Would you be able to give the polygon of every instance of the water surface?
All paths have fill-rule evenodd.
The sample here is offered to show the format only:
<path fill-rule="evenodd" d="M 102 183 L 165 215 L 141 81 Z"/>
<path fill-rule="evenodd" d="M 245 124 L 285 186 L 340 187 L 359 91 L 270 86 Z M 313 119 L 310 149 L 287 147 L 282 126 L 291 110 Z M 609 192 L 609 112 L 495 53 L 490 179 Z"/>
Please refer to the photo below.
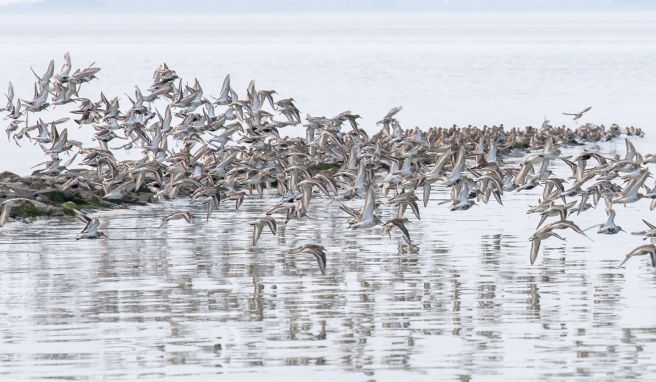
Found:
<path fill-rule="evenodd" d="M 633 259 L 625 269 L 615 269 L 625 253 L 642 243 L 639 238 L 624 233 L 613 236 L 592 235 L 594 242 L 568 233 L 566 242 L 546 240 L 536 265 L 529 266 L 529 240 L 540 217 L 525 215 L 526 207 L 538 201 L 537 191 L 504 196 L 504 208 L 493 203 L 454 213 L 437 203 L 449 193 L 435 190 L 420 223 L 411 217 L 410 233 L 421 249 L 416 254 L 399 254 L 397 232 L 389 240 L 378 229 L 349 231 L 344 214 L 326 200 L 313 200 L 308 221 L 290 223 L 283 238 L 264 232 L 257 246 L 250 245 L 250 222 L 278 199 L 273 195 L 247 199 L 237 213 L 228 202 L 206 223 L 200 206 L 193 206 L 198 221 L 193 226 L 178 221 L 158 230 L 160 218 L 189 204 L 184 199 L 159 206 L 104 212 L 102 228 L 111 240 L 74 241 L 82 224 L 69 220 L 9 224 L 0 231 L 0 381 L 50 380 L 268 380 L 310 379 L 319 381 L 414 380 L 586 380 L 653 379 L 656 374 L 656 274 L 645 259 Z M 30 64 L 40 68 L 70 49 L 75 66 L 98 61 L 102 78 L 86 88 L 93 97 L 102 89 L 121 98 L 136 84 L 147 88 L 152 70 L 164 60 L 190 81 L 197 75 L 210 94 L 217 94 L 224 75 L 230 72 L 239 90 L 253 77 L 261 88 L 275 88 L 281 96 L 293 96 L 304 113 L 332 115 L 347 109 L 364 115 L 363 126 L 373 132 L 375 121 L 394 105 L 406 106 L 399 118 L 405 127 L 471 123 L 538 124 L 546 114 L 557 124 L 568 121 L 558 113 L 593 105 L 588 121 L 630 123 L 648 130 L 646 139 L 634 141 L 639 150 L 653 151 L 656 89 L 656 36 L 652 14 L 464 14 L 455 15 L 254 15 L 156 19 L 91 17 L 62 25 L 60 19 L 0 16 L 0 49 L 7 53 L 0 64 L 0 81 L 13 79 L 19 95 L 31 94 Z M 38 148 L 17 148 L 1 139 L 0 168 L 25 173 L 42 158 Z M 647 202 L 617 208 L 617 222 L 628 231 L 642 229 L 641 218 L 651 218 Z M 313 257 L 286 254 L 290 247 L 311 242 L 324 244 L 328 251 L 327 275 L 322 277 Z M 582 227 L 600 223 L 606 218 L 601 208 L 574 219 Z M 599 147 L 608 155 L 623 151 L 622 141 Z"/>

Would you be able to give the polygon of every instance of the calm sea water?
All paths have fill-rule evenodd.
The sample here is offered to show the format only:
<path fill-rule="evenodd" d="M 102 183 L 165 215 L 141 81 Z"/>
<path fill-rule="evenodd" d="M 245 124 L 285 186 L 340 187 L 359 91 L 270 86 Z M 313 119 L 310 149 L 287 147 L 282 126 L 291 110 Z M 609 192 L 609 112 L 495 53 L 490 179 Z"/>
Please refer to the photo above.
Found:
<path fill-rule="evenodd" d="M 236 214 L 226 203 L 208 223 L 198 206 L 196 225 L 174 222 L 158 231 L 160 218 L 188 204 L 183 200 L 160 206 L 103 212 L 103 229 L 112 239 L 75 242 L 81 224 L 70 220 L 9 224 L 0 231 L 0 380 L 283 380 L 352 381 L 419 380 L 585 380 L 652 379 L 656 373 L 656 274 L 644 258 L 630 261 L 625 269 L 615 269 L 624 254 L 643 242 L 628 233 L 607 237 L 592 234 L 594 242 L 569 234 L 566 242 L 546 240 L 536 266 L 529 266 L 529 238 L 540 218 L 524 213 L 540 196 L 535 192 L 505 195 L 503 208 L 493 204 L 455 213 L 436 203 L 448 194 L 441 189 L 409 229 L 420 250 L 417 254 L 398 254 L 398 236 L 382 237 L 379 229 L 348 231 L 344 214 L 325 200 L 313 200 L 309 220 L 289 223 L 285 237 L 275 238 L 265 231 L 256 247 L 251 246 L 249 221 L 263 213 L 277 198 L 248 199 Z M 0 16 L 0 86 L 12 78 L 19 96 L 32 95 L 30 65 L 42 72 L 52 56 L 59 61 L 68 49 L 76 67 L 96 61 L 103 69 L 100 80 L 85 89 L 87 95 L 132 93 L 132 85 L 148 86 L 152 70 L 164 60 L 189 81 L 198 76 L 208 93 L 216 94 L 226 73 L 231 73 L 237 90 L 254 78 L 259 88 L 274 88 L 282 97 L 293 96 L 304 113 L 329 116 L 349 109 L 364 116 L 363 125 L 372 132 L 374 122 L 392 106 L 405 105 L 399 117 L 406 127 L 460 124 L 503 123 L 507 126 L 539 124 L 545 115 L 558 124 L 567 122 L 559 113 L 593 105 L 587 121 L 643 126 L 649 136 L 635 142 L 639 150 L 654 150 L 656 110 L 656 28 L 653 14 L 518 14 L 384 15 L 238 15 L 143 18 Z M 26 173 L 42 156 L 28 144 L 20 150 L 0 139 L 0 169 Z M 321 243 L 329 249 L 327 275 L 322 277 L 312 257 L 288 255 L 287 248 L 311 242 Z M 651 219 L 647 202 L 617 208 L 617 222 L 628 231 L 641 230 L 640 218 Z M 582 228 L 604 221 L 602 209 L 574 219 Z M 623 152 L 622 141 L 599 146 L 603 153 Z"/>

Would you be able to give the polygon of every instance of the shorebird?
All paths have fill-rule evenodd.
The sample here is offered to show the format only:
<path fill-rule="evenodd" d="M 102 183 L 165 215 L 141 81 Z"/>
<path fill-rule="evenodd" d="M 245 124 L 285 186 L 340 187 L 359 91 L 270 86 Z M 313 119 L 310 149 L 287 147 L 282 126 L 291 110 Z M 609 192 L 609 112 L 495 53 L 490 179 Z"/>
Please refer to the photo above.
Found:
<path fill-rule="evenodd" d="M 650 229 L 646 230 L 633 232 L 630 234 L 635 235 L 644 236 L 643 240 L 647 239 L 648 238 L 652 239 L 656 238 L 656 226 L 650 223 L 643 219 L 642 218 L 643 223 Z"/>
<path fill-rule="evenodd" d="M 36 73 L 32 67 L 30 67 L 32 73 L 36 76 L 38 80 L 38 84 L 40 89 L 47 89 L 47 88 L 54 73 L 54 60 L 51 60 L 45 73 L 41 76 L 37 75 Z"/>
<path fill-rule="evenodd" d="M 452 197 L 458 195 L 452 201 L 451 211 L 462 210 L 466 210 L 472 207 L 477 202 L 470 200 L 472 188 L 471 182 L 467 179 L 452 190 Z"/>
<path fill-rule="evenodd" d="M 375 215 L 376 200 L 374 190 L 372 186 L 367 187 L 365 203 L 362 212 L 358 217 L 356 221 L 350 224 L 349 228 L 355 229 L 362 228 L 369 228 L 378 225 L 380 222 L 380 218 Z"/>
<path fill-rule="evenodd" d="M 249 223 L 253 228 L 252 245 L 256 245 L 256 244 L 260 237 L 263 229 L 265 225 L 268 226 L 272 234 L 275 236 L 277 232 L 277 222 L 273 217 L 269 216 L 264 217 L 256 220 Z"/>
<path fill-rule="evenodd" d="M 5 94 L 7 101 L 6 105 L 4 108 L 0 108 L 0 111 L 7 111 L 9 114 L 11 119 L 15 109 L 13 102 L 15 93 L 14 90 L 13 83 L 10 81 L 8 85 L 8 89 L 6 93 Z M 20 118 L 17 115 L 16 118 L 12 118 L 15 119 Z"/>
<path fill-rule="evenodd" d="M 383 224 L 383 234 L 387 234 L 391 239 L 391 230 L 396 226 L 402 233 L 403 240 L 410 246 L 412 245 L 409 232 L 404 224 L 408 223 L 408 219 L 404 218 L 395 218 L 390 220 Z"/>
<path fill-rule="evenodd" d="M 656 245 L 652 244 L 648 244 L 640 246 L 635 249 L 627 254 L 622 262 L 618 266 L 619 269 L 631 258 L 636 256 L 649 255 L 651 259 L 651 263 L 653 267 L 656 267 Z"/>
<path fill-rule="evenodd" d="M 553 216 L 559 216 L 561 221 L 565 221 L 569 211 L 577 202 L 570 202 L 570 203 L 563 205 L 550 204 L 539 211 L 541 215 L 541 219 L 537 226 L 538 229 L 544 222 L 548 217 Z"/>
<path fill-rule="evenodd" d="M 585 233 L 573 222 L 565 220 L 566 221 L 560 221 L 553 223 L 547 225 L 535 232 L 529 239 L 532 242 L 530 256 L 530 262 L 532 266 L 537 258 L 541 242 L 546 239 L 552 236 L 564 241 L 566 239 L 557 234 L 554 230 L 561 229 L 571 229 L 589 239 Z"/>
<path fill-rule="evenodd" d="M 591 109 L 591 106 L 589 106 L 577 113 L 563 113 L 563 115 L 573 116 L 573 120 L 575 120 L 575 121 L 581 118 L 583 115 L 585 113 Z"/>
<path fill-rule="evenodd" d="M 398 106 L 391 109 L 382 120 L 381 120 L 375 123 L 378 124 L 388 124 L 392 121 L 394 116 L 400 112 L 403 108 L 402 106 Z"/>
<path fill-rule="evenodd" d="M 541 130 L 544 132 L 545 132 L 552 128 L 554 126 L 550 125 L 550 120 L 545 116 L 541 126 Z"/>
<path fill-rule="evenodd" d="M 49 104 L 47 100 L 49 93 L 46 87 L 39 90 L 35 83 L 34 94 L 34 98 L 30 101 L 25 100 L 21 99 L 20 102 L 25 108 L 27 111 L 34 112 L 38 112 L 43 110 L 47 108 Z"/>
<path fill-rule="evenodd" d="M 293 248 L 289 250 L 289 254 L 301 254 L 303 253 L 308 254 L 312 254 L 316 259 L 320 269 L 322 275 L 325 275 L 326 269 L 326 256 L 325 249 L 323 246 L 315 244 L 306 244 L 298 247 Z"/>
<path fill-rule="evenodd" d="M 624 189 L 618 198 L 615 199 L 611 202 L 621 204 L 633 203 L 639 200 L 643 197 L 643 194 L 638 192 L 643 186 L 646 180 L 649 175 L 649 169 L 641 170 L 641 176 L 637 179 L 632 179 L 629 183 Z"/>
<path fill-rule="evenodd" d="M 595 225 L 586 229 L 585 231 L 590 229 L 597 228 L 597 234 L 615 234 L 621 231 L 625 231 L 621 227 L 615 224 L 614 220 L 616 213 L 614 209 L 607 210 L 608 217 L 606 222 L 602 224 Z"/>
<path fill-rule="evenodd" d="M 456 162 L 451 172 L 447 178 L 446 186 L 452 186 L 460 182 L 462 178 L 462 173 L 465 168 L 465 150 L 464 146 L 461 146 L 458 154 Z"/>
<path fill-rule="evenodd" d="M 28 197 L 49 202 L 36 208 L 61 208 L 58 201 L 47 201 L 52 188 L 71 198 L 93 196 L 105 204 L 149 201 L 158 202 L 184 197 L 207 205 L 207 220 L 218 209 L 222 198 L 234 201 L 237 210 L 247 198 L 275 194 L 280 202 L 262 209 L 268 216 L 252 221 L 254 246 L 266 224 L 274 235 L 283 232 L 287 222 L 308 220 L 309 205 L 323 217 L 333 201 L 360 203 L 364 199 L 361 211 L 343 204 L 338 207 L 348 214 L 349 228 L 371 228 L 381 223 L 381 216 L 388 217 L 381 231 L 389 236 L 396 226 L 402 233 L 399 252 L 414 252 L 420 249 L 410 241 L 405 214 L 408 207 L 419 221 L 418 191 L 426 208 L 432 192 L 441 192 L 450 211 L 467 210 L 477 203 L 488 204 L 491 198 L 503 205 L 508 191 L 522 192 L 536 189 L 542 197 L 528 212 L 542 215 L 538 229 L 532 236 L 531 264 L 535 262 L 541 241 L 553 236 L 562 239 L 556 232 L 565 228 L 584 234 L 571 220 L 597 206 L 602 197 L 607 203 L 608 221 L 596 226 L 600 234 L 613 234 L 622 229 L 614 223 L 615 208 L 648 198 L 656 208 L 656 189 L 644 186 L 650 172 L 647 165 L 656 162 L 656 156 L 638 152 L 627 138 L 625 156 L 605 157 L 593 147 L 563 155 L 565 148 L 577 143 L 603 142 L 621 136 L 643 136 L 640 128 L 588 123 L 572 128 L 551 125 L 547 119 L 536 127 L 507 128 L 502 125 L 484 126 L 459 126 L 404 129 L 399 117 L 402 107 L 394 107 L 376 124 L 381 125 L 376 133 L 361 129 L 359 114 L 348 110 L 331 117 L 302 115 L 292 98 L 277 99 L 275 90 L 259 90 L 251 80 L 242 96 L 231 86 L 230 75 L 225 76 L 217 97 L 208 97 L 199 80 L 186 81 L 165 63 L 156 68 L 147 93 L 136 86 L 124 100 L 108 97 L 101 91 L 99 99 L 83 94 L 88 84 L 101 69 L 92 65 L 75 70 L 68 52 L 58 74 L 52 60 L 44 75 L 37 75 L 32 100 L 19 100 L 10 81 L 1 117 L 10 119 L 6 131 L 9 140 L 19 145 L 26 140 L 41 147 L 46 158 L 30 181 L 39 189 L 20 192 Z M 80 237 L 100 237 L 97 218 L 78 217 L 87 224 Z M 72 126 L 68 117 L 51 120 L 45 117 L 66 109 L 53 107 L 64 104 L 72 105 Z M 289 137 L 284 129 L 303 123 L 305 137 Z M 86 129 L 93 142 L 86 145 L 71 138 L 80 129 Z M 185 211 L 164 217 L 162 224 L 175 219 L 191 220 L 191 214 Z M 6 222 L 13 202 L 5 201 L 0 226 Z M 570 168 L 563 177 L 554 173 L 560 160 Z M 650 226 L 641 236 L 656 237 L 656 228 Z M 578 121 L 591 107 L 577 113 L 566 113 Z M 540 229 L 548 216 L 561 219 Z M 129 150 L 129 159 L 122 159 L 117 150 Z M 315 202 L 321 194 L 329 197 L 329 203 Z M 238 212 L 249 215 L 253 206 Z M 532 152 L 519 159 L 528 147 Z M 71 168 L 76 160 L 82 168 Z M 377 197 L 389 200 L 377 204 Z M 282 216 L 278 223 L 271 215 Z"/>
<path fill-rule="evenodd" d="M 85 239 L 92 239 L 107 238 L 109 237 L 99 230 L 98 229 L 100 222 L 97 217 L 91 218 L 85 214 L 78 210 L 74 210 L 76 216 L 81 222 L 85 223 L 85 227 L 81 230 L 80 234 L 77 235 L 76 240 Z"/>
<path fill-rule="evenodd" d="M 31 203 L 35 208 L 46 210 L 50 210 L 49 206 L 43 203 L 34 200 L 23 198 L 10 198 L 12 199 L 7 199 L 0 204 L 3 207 L 2 212 L 0 215 L 0 227 L 5 225 L 11 213 L 11 209 L 25 203 Z"/>
<path fill-rule="evenodd" d="M 225 78 L 223 82 L 219 97 L 215 99 L 217 100 L 214 102 L 218 105 L 227 105 L 231 103 L 232 101 L 230 93 L 231 88 L 230 87 L 230 75 L 228 74 Z"/>
<path fill-rule="evenodd" d="M 170 221 L 174 220 L 183 219 L 188 223 L 192 223 L 193 217 L 192 213 L 189 211 L 180 211 L 169 215 L 163 218 L 161 223 L 159 227 L 160 228 L 166 224 Z"/>
<path fill-rule="evenodd" d="M 441 155 L 435 162 L 435 164 L 429 172 L 423 173 L 423 204 L 425 208 L 428 203 L 430 196 L 432 184 L 438 181 L 443 179 L 443 171 L 447 163 L 451 159 L 450 151 L 448 151 Z"/>

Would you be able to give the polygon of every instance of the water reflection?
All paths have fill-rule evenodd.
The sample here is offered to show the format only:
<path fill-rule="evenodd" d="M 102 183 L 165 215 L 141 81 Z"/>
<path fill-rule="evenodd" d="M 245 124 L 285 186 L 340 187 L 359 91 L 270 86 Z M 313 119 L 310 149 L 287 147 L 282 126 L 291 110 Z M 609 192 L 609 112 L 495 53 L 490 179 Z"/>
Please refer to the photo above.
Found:
<path fill-rule="evenodd" d="M 537 267 L 528 266 L 529 237 L 535 222 L 504 228 L 519 216 L 524 217 L 524 201 L 536 196 L 519 194 L 505 208 L 477 208 L 453 216 L 433 202 L 419 222 L 410 223 L 412 239 L 421 244 L 418 253 L 398 253 L 398 237 L 382 237 L 379 229 L 352 231 L 345 229 L 345 218 L 324 199 L 312 204 L 311 220 L 289 223 L 285 237 L 263 236 L 256 247 L 251 245 L 248 221 L 272 203 L 272 196 L 247 200 L 238 214 L 225 206 L 213 220 L 193 225 L 175 222 L 158 230 L 159 220 L 180 204 L 107 213 L 102 228 L 112 240 L 74 241 L 80 224 L 70 221 L 7 225 L 0 233 L 0 379 L 64 379 L 211 378 L 219 374 L 240 374 L 240 378 L 260 379 L 272 373 L 282 376 L 303 372 L 320 372 L 317 378 L 348 380 L 394 379 L 398 371 L 411 372 L 411 379 L 432 379 L 437 374 L 456 380 L 469 380 L 479 376 L 548 379 L 607 377 L 645 377 L 655 366 L 656 324 L 651 307 L 656 300 L 656 274 L 646 265 L 615 269 L 621 255 L 600 237 L 594 243 L 580 240 L 546 242 Z M 327 276 L 321 275 L 312 256 L 288 255 L 287 248 L 310 242 L 321 242 L 329 252 Z M 629 234 L 612 239 L 624 247 L 633 243 Z M 639 210 L 621 210 L 627 221 L 639 215 Z M 490 227 L 491 217 L 500 224 Z"/>

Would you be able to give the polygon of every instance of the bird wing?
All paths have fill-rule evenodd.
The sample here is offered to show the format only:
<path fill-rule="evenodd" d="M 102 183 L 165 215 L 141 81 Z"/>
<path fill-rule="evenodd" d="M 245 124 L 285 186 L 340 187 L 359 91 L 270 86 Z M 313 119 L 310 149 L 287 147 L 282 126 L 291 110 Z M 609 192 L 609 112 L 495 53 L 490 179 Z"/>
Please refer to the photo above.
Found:
<path fill-rule="evenodd" d="M 91 218 L 80 211 L 76 209 L 72 210 L 74 211 L 76 218 L 78 218 L 81 222 L 85 223 L 85 226 L 83 230 L 81 231 L 83 232 L 88 228 L 92 221 L 92 219 Z"/>
<path fill-rule="evenodd" d="M 540 169 L 539 174 L 539 180 L 546 180 L 548 177 L 548 169 L 550 162 L 550 160 L 546 158 L 543 158 Z"/>
<path fill-rule="evenodd" d="M 393 219 L 391 222 L 397 227 L 400 229 L 403 234 L 403 238 L 406 242 L 408 245 L 412 245 L 409 232 L 407 228 L 401 219 Z"/>
<path fill-rule="evenodd" d="M 11 207 L 9 205 L 5 205 L 3 209 L 2 213 L 0 216 L 0 227 L 4 226 L 4 224 L 6 224 L 10 211 Z"/>
<path fill-rule="evenodd" d="M 573 222 L 568 220 L 564 220 L 566 221 L 561 221 L 554 224 L 554 229 L 562 229 L 569 228 L 582 235 L 591 240 L 584 232 L 580 227 Z"/>
<path fill-rule="evenodd" d="M 423 201 L 424 207 L 426 207 L 428 203 L 430 196 L 432 186 L 431 185 L 429 182 L 425 182 L 423 186 Z"/>
<path fill-rule="evenodd" d="M 465 149 L 462 145 L 459 151 L 456 163 L 453 170 L 452 174 L 459 173 L 463 171 L 465 166 Z"/>
<path fill-rule="evenodd" d="M 535 238 L 532 242 L 530 256 L 530 264 L 533 265 L 538 255 L 539 248 L 540 246 L 541 240 Z"/>
<path fill-rule="evenodd" d="M 533 173 L 533 164 L 530 162 L 526 162 L 521 168 L 519 172 L 516 176 L 513 182 L 513 184 L 517 186 L 517 187 L 522 186 L 525 184 L 526 178 L 530 173 Z"/>
<path fill-rule="evenodd" d="M 255 245 L 259 238 L 261 234 L 263 227 L 259 222 L 255 222 L 257 223 L 252 223 L 252 224 L 254 228 L 252 239 L 252 245 Z"/>
<path fill-rule="evenodd" d="M 605 201 L 606 210 L 612 210 L 612 204 L 610 196 L 608 193 L 604 193 L 603 195 L 604 203 Z"/>
<path fill-rule="evenodd" d="M 550 134 L 548 137 L 543 150 L 543 154 L 544 152 L 545 154 L 551 152 L 553 149 L 553 138 Z"/>
<path fill-rule="evenodd" d="M 6 95 L 8 99 L 9 102 L 13 102 L 14 94 L 14 88 L 12 83 L 11 81 L 9 82 L 8 91 Z"/>
<path fill-rule="evenodd" d="M 653 230 L 656 229 L 656 226 L 648 222 L 644 219 L 641 220 L 649 227 L 649 228 Z"/>
<path fill-rule="evenodd" d="M 323 180 L 326 184 L 325 188 L 330 189 L 330 191 L 332 191 L 334 195 L 338 195 L 338 191 L 336 182 L 332 179 L 322 174 L 318 174 L 314 177 Z"/>
<path fill-rule="evenodd" d="M 442 171 L 444 167 L 451 157 L 451 153 L 450 148 L 448 151 L 443 154 L 440 158 L 436 160 L 434 167 L 430 170 L 429 174 L 436 176 Z"/>
<path fill-rule="evenodd" d="M 362 215 L 362 220 L 373 220 L 374 216 L 375 202 L 375 194 L 372 186 L 367 187 L 367 193 L 363 210 Z"/>
<path fill-rule="evenodd" d="M 357 219 L 361 218 L 360 217 L 360 213 L 354 209 L 343 204 L 340 204 L 339 208 L 351 216 Z"/>
<path fill-rule="evenodd" d="M 626 137 L 625 141 L 626 145 L 626 151 L 625 160 L 632 160 L 636 154 L 636 151 L 634 146 Z"/>
<path fill-rule="evenodd" d="M 221 99 L 229 96 L 230 88 L 230 74 L 228 74 L 225 78 L 222 85 L 221 91 L 219 97 L 219 99 Z"/>
<path fill-rule="evenodd" d="M 399 107 L 395 107 L 390 110 L 385 117 L 385 119 L 389 119 L 399 112 L 403 109 L 403 106 L 397 106 Z"/>
<path fill-rule="evenodd" d="M 212 211 L 213 213 L 214 208 L 214 204 L 213 200 L 211 200 L 207 203 L 208 205 L 208 209 L 207 214 L 206 221 L 209 221 Z"/>
<path fill-rule="evenodd" d="M 264 220 L 268 226 L 271 232 L 274 236 L 277 234 L 277 224 L 276 220 L 272 217 L 270 216 L 266 216 L 264 219 Z"/>
<path fill-rule="evenodd" d="M 160 226 L 157 228 L 162 228 L 170 219 L 169 220 L 169 216 L 162 218 Z"/>
<path fill-rule="evenodd" d="M 611 226 L 614 225 L 614 219 L 616 214 L 614 210 L 612 208 L 608 210 L 608 216 L 606 224 L 607 226 Z"/>
<path fill-rule="evenodd" d="M 311 248 L 310 251 L 314 256 L 316 259 L 320 269 L 322 275 L 325 275 L 326 267 L 326 255 L 324 251 L 323 247 L 318 246 L 318 248 Z"/>
<path fill-rule="evenodd" d="M 419 208 L 415 200 L 413 199 L 411 200 L 409 200 L 407 204 L 408 204 L 413 212 L 413 213 L 418 220 L 421 220 Z"/>
<path fill-rule="evenodd" d="M 635 250 L 626 255 L 624 260 L 619 264 L 617 268 L 620 268 L 632 257 Z"/>
<path fill-rule="evenodd" d="M 302 194 L 302 198 L 301 200 L 303 207 L 307 210 L 309 206 L 311 200 L 312 192 L 312 185 L 310 184 L 305 184 L 301 185 Z"/>

